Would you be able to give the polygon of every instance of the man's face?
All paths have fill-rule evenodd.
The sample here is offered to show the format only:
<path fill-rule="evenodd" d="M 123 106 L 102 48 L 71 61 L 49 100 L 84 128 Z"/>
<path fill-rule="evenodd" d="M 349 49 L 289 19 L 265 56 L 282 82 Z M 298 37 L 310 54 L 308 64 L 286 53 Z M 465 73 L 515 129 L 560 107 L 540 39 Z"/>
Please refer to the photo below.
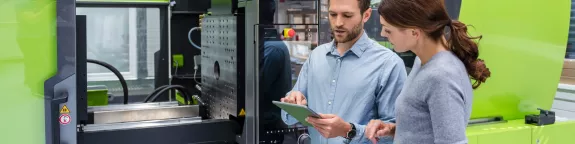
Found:
<path fill-rule="evenodd" d="M 336 42 L 341 43 L 345 43 L 351 41 L 360 36 L 363 29 L 363 24 L 368 20 L 371 13 L 371 9 L 369 9 L 362 15 L 361 11 L 359 7 L 359 0 L 330 0 L 329 7 L 329 17 L 332 34 L 334 37 Z"/>

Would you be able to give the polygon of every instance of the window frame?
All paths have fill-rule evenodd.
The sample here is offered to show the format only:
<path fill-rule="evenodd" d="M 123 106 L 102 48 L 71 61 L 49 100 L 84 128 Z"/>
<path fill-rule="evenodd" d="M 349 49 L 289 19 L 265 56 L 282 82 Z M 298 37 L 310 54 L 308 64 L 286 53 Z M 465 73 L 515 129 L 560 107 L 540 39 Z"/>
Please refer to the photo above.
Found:
<path fill-rule="evenodd" d="M 140 77 L 141 75 L 138 71 L 138 47 L 137 42 L 138 31 L 136 26 L 137 24 L 137 8 L 158 8 L 159 18 L 160 34 L 159 36 L 160 40 L 160 53 L 167 53 L 166 58 L 170 59 L 168 39 L 169 35 L 169 31 L 166 27 L 170 24 L 162 20 L 167 20 L 168 15 L 169 3 L 167 2 L 107 2 L 85 1 L 78 1 L 76 4 L 76 9 L 81 8 L 127 8 L 129 13 L 128 14 L 128 25 L 130 25 L 128 32 L 129 38 L 128 43 L 129 47 L 128 52 L 129 62 L 128 64 L 130 69 L 126 72 L 120 72 L 126 81 L 144 80 L 157 79 L 155 74 L 152 76 L 147 75 Z M 88 78 L 88 82 L 96 82 L 117 81 L 118 79 L 113 72 L 102 72 L 98 73 L 87 73 Z M 163 71 L 168 71 L 163 73 L 169 74 L 165 78 L 169 78 L 170 68 L 171 63 L 167 61 L 168 67 L 164 70 L 161 66 L 157 70 Z M 145 68 L 148 69 L 147 65 Z M 152 56 L 152 60 L 154 60 Z M 151 59 L 147 59 L 148 61 Z M 150 72 L 149 70 L 146 71 Z"/>

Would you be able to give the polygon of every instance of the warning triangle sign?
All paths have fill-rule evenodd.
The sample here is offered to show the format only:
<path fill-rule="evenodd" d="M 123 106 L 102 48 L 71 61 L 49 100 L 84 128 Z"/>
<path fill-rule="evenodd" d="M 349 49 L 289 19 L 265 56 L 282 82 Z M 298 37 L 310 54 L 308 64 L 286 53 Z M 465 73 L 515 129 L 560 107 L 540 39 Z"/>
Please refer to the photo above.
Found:
<path fill-rule="evenodd" d="M 70 111 L 66 105 L 64 105 L 60 111 L 61 114 L 66 114 L 70 113 Z"/>
<path fill-rule="evenodd" d="M 246 112 L 245 114 L 244 108 L 243 110 L 242 108 L 239 114 L 239 116 L 245 116 Z"/>

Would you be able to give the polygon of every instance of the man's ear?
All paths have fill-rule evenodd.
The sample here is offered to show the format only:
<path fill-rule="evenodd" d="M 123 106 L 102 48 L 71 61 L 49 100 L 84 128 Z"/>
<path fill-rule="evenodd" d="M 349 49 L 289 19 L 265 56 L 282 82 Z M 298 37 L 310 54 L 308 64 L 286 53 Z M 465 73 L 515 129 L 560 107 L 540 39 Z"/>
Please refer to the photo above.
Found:
<path fill-rule="evenodd" d="M 372 10 L 373 9 L 369 8 L 364 12 L 363 17 L 363 21 L 364 23 L 368 21 L 371 16 Z"/>

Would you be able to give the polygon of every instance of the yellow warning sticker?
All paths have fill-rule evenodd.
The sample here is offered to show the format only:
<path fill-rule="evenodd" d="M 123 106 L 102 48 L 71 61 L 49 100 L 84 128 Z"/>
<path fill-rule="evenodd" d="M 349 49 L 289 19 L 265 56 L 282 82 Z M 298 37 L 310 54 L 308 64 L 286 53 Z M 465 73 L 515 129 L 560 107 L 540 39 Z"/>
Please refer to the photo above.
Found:
<path fill-rule="evenodd" d="M 64 105 L 60 111 L 60 114 L 66 114 L 70 113 L 70 111 L 66 105 Z"/>
<path fill-rule="evenodd" d="M 244 109 L 242 109 L 239 114 L 239 116 L 245 116 L 246 113 L 245 113 Z"/>

